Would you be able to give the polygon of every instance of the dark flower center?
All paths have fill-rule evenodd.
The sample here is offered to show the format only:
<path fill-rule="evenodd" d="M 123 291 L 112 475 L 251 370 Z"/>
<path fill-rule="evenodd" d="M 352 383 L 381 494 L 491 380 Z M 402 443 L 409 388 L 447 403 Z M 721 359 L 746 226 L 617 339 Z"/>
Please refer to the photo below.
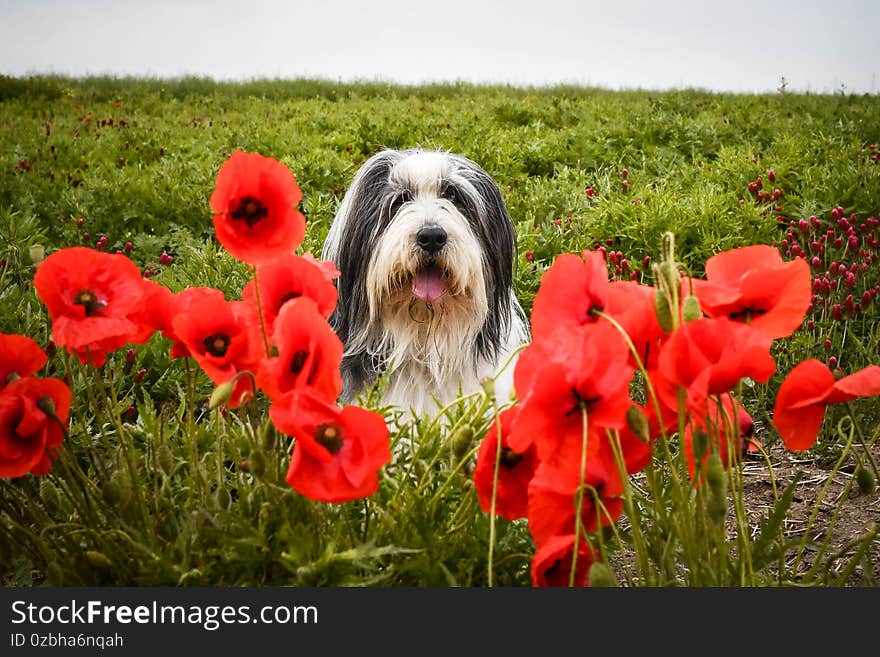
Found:
<path fill-rule="evenodd" d="M 221 333 L 213 334 L 204 339 L 204 343 L 207 351 L 212 355 L 219 357 L 225 356 L 231 341 L 228 335 Z"/>
<path fill-rule="evenodd" d="M 760 308 L 746 308 L 742 310 L 730 313 L 729 318 L 735 321 L 744 321 L 747 325 L 753 317 L 765 314 L 768 310 Z"/>
<path fill-rule="evenodd" d="M 591 305 L 587 310 L 585 314 L 584 322 L 588 324 L 596 322 L 600 319 L 598 313 L 604 312 L 604 307 L 597 305 Z"/>
<path fill-rule="evenodd" d="M 95 315 L 100 309 L 107 305 L 105 301 L 100 301 L 94 291 L 86 289 L 78 291 L 74 297 L 74 304 L 83 306 L 85 310 L 85 315 L 88 317 Z"/>
<path fill-rule="evenodd" d="M 302 296 L 301 292 L 291 292 L 280 299 L 279 307 L 284 305 L 288 301 Z"/>
<path fill-rule="evenodd" d="M 294 374 L 299 374 L 301 371 L 310 352 L 303 350 L 299 350 L 294 353 L 290 362 L 290 372 Z"/>
<path fill-rule="evenodd" d="M 523 455 L 515 452 L 508 447 L 501 447 L 500 464 L 506 468 L 512 469 L 523 459 Z"/>
<path fill-rule="evenodd" d="M 589 410 L 591 405 L 601 401 L 601 397 L 583 397 L 580 392 L 576 388 L 572 387 L 571 392 L 575 399 L 575 406 L 565 414 L 569 416 L 583 409 Z"/>
<path fill-rule="evenodd" d="M 257 198 L 248 196 L 240 199 L 238 207 L 231 213 L 232 218 L 236 220 L 242 220 L 246 222 L 249 228 L 253 227 L 255 224 L 268 215 L 268 210 Z"/>
<path fill-rule="evenodd" d="M 316 442 L 327 449 L 332 454 L 337 454 L 343 445 L 343 440 L 339 428 L 331 424 L 324 424 L 319 426 L 315 433 L 315 438 Z"/>

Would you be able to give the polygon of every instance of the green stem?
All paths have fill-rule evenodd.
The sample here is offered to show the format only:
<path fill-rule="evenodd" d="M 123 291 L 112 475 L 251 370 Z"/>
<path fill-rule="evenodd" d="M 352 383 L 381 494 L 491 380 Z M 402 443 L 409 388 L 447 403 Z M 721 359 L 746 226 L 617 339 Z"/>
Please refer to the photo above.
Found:
<path fill-rule="evenodd" d="M 572 562 L 569 577 L 569 586 L 573 587 L 575 583 L 579 544 L 582 530 L 583 532 L 582 511 L 584 494 L 587 454 L 588 432 L 588 419 L 586 406 L 581 405 L 582 427 L 582 439 L 579 478 L 579 484 L 576 495 L 575 504 L 575 535 L 573 547 Z"/>
<path fill-rule="evenodd" d="M 498 416 L 496 407 L 497 440 L 493 474 L 493 482 L 490 509 L 490 531 L 488 553 L 488 585 L 491 589 L 493 585 L 493 566 L 494 550 L 496 535 L 496 511 L 497 493 L 500 463 L 502 450 L 502 423 Z"/>
<path fill-rule="evenodd" d="M 255 295 L 260 325 L 266 356 L 270 358 L 270 347 L 265 325 L 264 313 L 263 312 L 258 279 L 257 267 L 255 265 L 253 278 Z"/>

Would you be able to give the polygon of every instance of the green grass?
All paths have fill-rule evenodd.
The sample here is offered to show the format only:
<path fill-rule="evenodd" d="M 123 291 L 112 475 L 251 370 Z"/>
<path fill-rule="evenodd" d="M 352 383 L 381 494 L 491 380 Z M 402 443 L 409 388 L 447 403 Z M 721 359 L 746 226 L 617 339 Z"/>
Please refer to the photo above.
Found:
<path fill-rule="evenodd" d="M 407 87 L 300 80 L 228 84 L 193 78 L 179 80 L 0 78 L 0 237 L 4 251 L 0 282 L 0 332 L 28 334 L 45 347 L 50 337 L 46 313 L 33 292 L 29 247 L 38 242 L 50 250 L 107 238 L 110 251 L 132 242 L 131 259 L 175 291 L 191 285 L 215 286 L 235 297 L 247 279 L 246 267 L 222 252 L 213 238 L 208 200 L 219 165 L 236 148 L 279 158 L 297 175 L 309 228 L 304 250 L 318 253 L 338 203 L 359 165 L 378 149 L 418 146 L 451 150 L 477 161 L 498 182 L 518 232 L 517 294 L 528 310 L 543 271 L 557 254 L 607 244 L 640 270 L 645 256 L 656 257 L 662 233 L 674 231 L 679 255 L 696 276 L 713 253 L 741 245 L 779 242 L 788 228 L 777 217 L 826 219 L 838 204 L 862 221 L 880 212 L 880 168 L 869 145 L 880 143 L 880 100 L 877 96 L 731 95 L 699 91 L 617 92 L 571 87 L 532 89 L 454 85 Z M 5 582 L 84 584 L 486 584 L 489 527 L 471 485 L 472 451 L 488 426 L 478 400 L 451 409 L 435 424 L 408 425 L 392 435 L 396 458 L 383 472 L 380 492 L 367 502 L 325 506 L 300 498 L 283 481 L 287 453 L 256 411 L 222 420 L 204 409 L 212 387 L 204 375 L 168 357 L 167 344 L 156 338 L 138 350 L 133 367 L 120 352 L 110 360 L 113 394 L 98 415 L 85 396 L 89 376 L 55 354 L 46 373 L 70 374 L 75 396 L 68 462 L 40 482 L 29 476 L 1 489 L 5 512 L 0 554 Z M 781 372 L 746 396 L 752 415 L 768 424 L 774 391 L 790 366 L 807 357 L 826 358 L 826 336 L 847 372 L 878 361 L 877 305 L 869 305 L 861 316 L 840 321 L 815 313 L 813 326 L 776 349 Z M 495 570 L 498 584 L 527 584 L 531 542 L 524 524 L 500 521 Z M 775 203 L 756 203 L 747 186 L 759 176 L 783 193 Z M 875 402 L 859 405 L 865 431 L 873 432 L 880 410 Z M 832 459 L 840 449 L 830 430 L 816 450 Z M 84 518 L 79 495 L 93 495 L 101 502 Z M 87 473 L 79 493 L 63 471 Z M 880 284 L 876 263 L 859 284 Z M 163 250 L 175 258 L 170 267 L 158 264 Z"/>

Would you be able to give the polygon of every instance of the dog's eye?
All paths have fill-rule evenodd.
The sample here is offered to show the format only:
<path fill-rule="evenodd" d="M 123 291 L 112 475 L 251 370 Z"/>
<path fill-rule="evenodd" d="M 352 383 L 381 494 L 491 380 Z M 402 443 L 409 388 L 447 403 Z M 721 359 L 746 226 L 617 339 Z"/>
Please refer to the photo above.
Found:
<path fill-rule="evenodd" d="M 442 198 L 449 200 L 452 204 L 457 205 L 459 200 L 459 196 L 457 191 L 455 187 L 451 185 L 447 185 L 441 193 Z"/>
<path fill-rule="evenodd" d="M 389 207 L 389 216 L 393 217 L 402 208 L 404 204 L 413 200 L 411 192 L 405 189 L 394 197 Z"/>

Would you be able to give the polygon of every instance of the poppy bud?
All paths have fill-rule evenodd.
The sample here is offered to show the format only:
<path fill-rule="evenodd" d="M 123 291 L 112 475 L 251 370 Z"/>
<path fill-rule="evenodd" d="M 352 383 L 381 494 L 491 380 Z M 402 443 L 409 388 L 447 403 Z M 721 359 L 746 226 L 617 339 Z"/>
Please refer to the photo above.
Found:
<path fill-rule="evenodd" d="M 54 484 L 48 478 L 42 478 L 39 489 L 39 493 L 42 500 L 47 509 L 51 510 L 59 508 L 60 500 L 58 490 Z"/>
<path fill-rule="evenodd" d="M 671 311 L 669 305 L 668 299 L 664 292 L 658 289 L 655 294 L 654 303 L 655 311 L 659 325 L 664 332 L 670 333 L 674 328 Z"/>
<path fill-rule="evenodd" d="M 647 418 L 642 410 L 633 404 L 627 411 L 626 415 L 626 419 L 628 427 L 637 438 L 646 443 L 650 441 L 650 427 Z"/>
<path fill-rule="evenodd" d="M 618 581 L 612 569 L 605 562 L 597 561 L 590 566 L 588 577 L 589 585 L 594 588 L 609 587 L 618 587 Z"/>
<path fill-rule="evenodd" d="M 112 484 L 114 488 L 118 492 L 117 496 L 112 504 L 114 504 L 124 507 L 128 505 L 131 499 L 132 491 L 132 486 L 127 473 L 123 468 L 118 468 L 111 476 L 105 487 L 106 488 L 107 484 Z M 106 493 L 105 498 L 106 501 Z"/>
<path fill-rule="evenodd" d="M 29 249 L 29 255 L 31 262 L 35 265 L 39 265 L 45 258 L 45 247 L 41 244 L 32 244 Z"/>
<path fill-rule="evenodd" d="M 702 315 L 700 305 L 698 299 L 694 296 L 690 295 L 685 298 L 683 305 L 683 320 L 686 322 L 690 322 L 699 319 Z"/>
<path fill-rule="evenodd" d="M 694 431 L 692 437 L 692 445 L 694 460 L 698 462 L 701 462 L 704 455 L 705 455 L 708 448 L 708 441 L 709 437 L 705 430 L 699 429 Z"/>
<path fill-rule="evenodd" d="M 91 550 L 87 550 L 84 554 L 89 563 L 96 568 L 111 568 L 113 565 L 112 561 L 102 552 Z"/>
<path fill-rule="evenodd" d="M 118 482 L 111 478 L 105 482 L 102 488 L 102 497 L 107 504 L 111 506 L 115 506 L 119 504 L 122 498 L 122 494 Z"/>
<path fill-rule="evenodd" d="M 717 452 L 712 452 L 707 459 L 706 468 L 706 477 L 709 487 L 713 494 L 717 494 L 726 493 L 726 481 L 722 459 Z"/>
<path fill-rule="evenodd" d="M 481 385 L 484 391 L 489 398 L 494 398 L 495 394 L 495 384 L 494 379 L 490 377 L 486 377 L 481 380 Z"/>
<path fill-rule="evenodd" d="M 228 490 L 223 486 L 219 486 L 216 492 L 215 498 L 217 504 L 220 509 L 224 509 L 228 508 L 230 501 L 230 496 Z"/>
<path fill-rule="evenodd" d="M 230 382 L 226 382 L 216 387 L 212 393 L 209 402 L 209 410 L 215 410 L 215 409 L 228 401 L 233 393 L 234 387 L 231 381 Z"/>
<path fill-rule="evenodd" d="M 64 580 L 62 567 L 56 561 L 51 561 L 47 567 L 45 573 L 47 583 L 51 586 L 62 586 Z"/>
<path fill-rule="evenodd" d="M 252 452 L 249 460 L 250 470 L 255 476 L 260 477 L 265 473 L 266 463 L 265 455 L 261 450 L 257 449 Z"/>
<path fill-rule="evenodd" d="M 275 449 L 276 441 L 276 437 L 275 433 L 272 429 L 271 425 L 266 425 L 265 429 L 261 437 L 261 445 L 264 452 L 271 452 Z"/>
<path fill-rule="evenodd" d="M 159 447 L 157 454 L 157 460 L 160 467 L 166 476 L 171 476 L 174 470 L 174 458 L 169 446 L 164 444 Z"/>
<path fill-rule="evenodd" d="M 462 458 L 472 446 L 474 435 L 474 429 L 469 425 L 461 425 L 452 434 L 450 438 L 450 442 L 453 455 L 457 458 Z"/>
<path fill-rule="evenodd" d="M 870 469 L 863 466 L 859 466 L 855 473 L 858 486 L 861 493 L 867 495 L 873 493 L 876 483 L 874 474 Z"/>

